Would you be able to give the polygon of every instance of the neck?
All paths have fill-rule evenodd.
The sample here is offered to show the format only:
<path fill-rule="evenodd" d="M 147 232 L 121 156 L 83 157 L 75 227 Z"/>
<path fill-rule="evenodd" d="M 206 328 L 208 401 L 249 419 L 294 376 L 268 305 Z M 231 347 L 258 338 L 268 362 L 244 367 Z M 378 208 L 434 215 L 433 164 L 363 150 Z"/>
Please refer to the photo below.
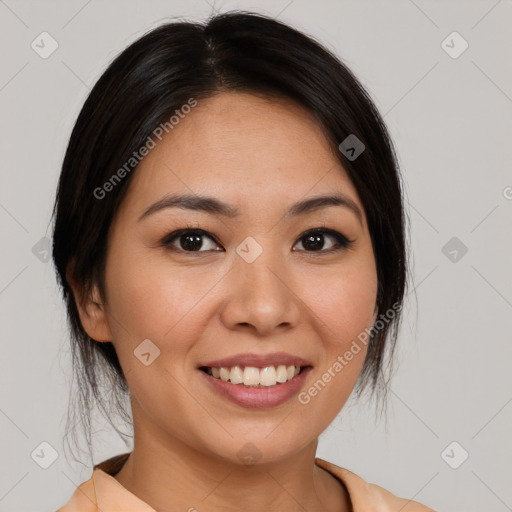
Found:
<path fill-rule="evenodd" d="M 342 484 L 329 473 L 315 465 L 317 439 L 285 460 L 262 464 L 246 465 L 222 459 L 218 455 L 201 452 L 166 434 L 164 439 L 162 433 L 135 428 L 134 449 L 120 472 L 115 475 L 117 481 L 143 501 L 159 512 L 190 511 L 228 512 L 243 510 L 247 512 L 278 510 L 285 512 L 335 512 L 350 510 L 349 498 Z"/>

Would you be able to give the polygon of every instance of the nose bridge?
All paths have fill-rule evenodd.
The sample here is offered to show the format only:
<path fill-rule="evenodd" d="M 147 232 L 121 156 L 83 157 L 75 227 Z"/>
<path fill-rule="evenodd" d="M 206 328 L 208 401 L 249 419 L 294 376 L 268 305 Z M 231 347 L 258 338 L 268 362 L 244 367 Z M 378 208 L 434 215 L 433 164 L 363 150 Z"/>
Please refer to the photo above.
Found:
<path fill-rule="evenodd" d="M 252 237 L 248 237 L 237 246 L 232 268 L 229 297 L 223 309 L 223 321 L 232 328 L 241 324 L 245 325 L 249 324 L 261 334 L 269 334 L 271 330 L 283 325 L 291 326 L 296 324 L 300 316 L 300 308 L 297 298 L 293 292 L 293 286 L 288 282 L 291 275 L 284 259 L 279 244 L 272 244 L 269 238 L 264 241 L 262 236 L 259 241 Z"/>
<path fill-rule="evenodd" d="M 275 243 L 271 234 L 266 236 L 259 236 L 257 239 L 251 236 L 246 237 L 236 248 L 236 253 L 238 257 L 234 259 L 235 270 L 245 276 L 247 276 L 247 281 L 255 286 L 274 287 L 278 289 L 283 287 L 282 281 L 285 280 L 285 275 L 290 272 L 286 267 L 286 262 L 283 256 L 282 248 L 279 243 Z M 282 276 L 280 279 L 276 276 Z"/>

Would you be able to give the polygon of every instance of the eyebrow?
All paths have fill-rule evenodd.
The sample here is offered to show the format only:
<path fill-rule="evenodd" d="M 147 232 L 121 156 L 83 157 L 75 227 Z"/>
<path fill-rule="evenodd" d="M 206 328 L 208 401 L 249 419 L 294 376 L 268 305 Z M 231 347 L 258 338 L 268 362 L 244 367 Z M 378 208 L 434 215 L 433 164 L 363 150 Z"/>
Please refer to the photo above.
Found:
<path fill-rule="evenodd" d="M 164 209 L 171 208 L 178 208 L 204 212 L 215 215 L 219 215 L 228 218 L 235 218 L 241 215 L 240 211 L 236 208 L 213 197 L 184 194 L 174 194 L 165 196 L 148 207 L 138 219 L 139 222 L 151 215 Z M 290 209 L 286 212 L 285 217 L 294 217 L 315 211 L 330 206 L 342 206 L 352 211 L 356 216 L 362 226 L 362 212 L 355 202 L 350 198 L 341 194 L 332 194 L 334 195 L 319 196 L 306 199 L 293 204 Z"/>

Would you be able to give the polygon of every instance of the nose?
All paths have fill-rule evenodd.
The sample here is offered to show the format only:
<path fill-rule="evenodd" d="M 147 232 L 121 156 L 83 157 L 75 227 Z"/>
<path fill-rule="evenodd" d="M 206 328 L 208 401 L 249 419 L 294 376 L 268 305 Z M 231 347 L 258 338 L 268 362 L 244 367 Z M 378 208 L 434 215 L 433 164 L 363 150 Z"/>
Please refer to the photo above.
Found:
<path fill-rule="evenodd" d="M 222 304 L 220 314 L 222 323 L 229 329 L 233 330 L 250 331 L 259 336 L 269 336 L 295 327 L 301 318 L 302 302 L 294 291 L 294 285 L 291 270 L 286 267 L 286 262 L 273 256 L 267 248 L 255 261 L 249 263 L 241 257 L 236 256 L 231 270 L 227 276 L 225 284 L 225 299 Z"/>

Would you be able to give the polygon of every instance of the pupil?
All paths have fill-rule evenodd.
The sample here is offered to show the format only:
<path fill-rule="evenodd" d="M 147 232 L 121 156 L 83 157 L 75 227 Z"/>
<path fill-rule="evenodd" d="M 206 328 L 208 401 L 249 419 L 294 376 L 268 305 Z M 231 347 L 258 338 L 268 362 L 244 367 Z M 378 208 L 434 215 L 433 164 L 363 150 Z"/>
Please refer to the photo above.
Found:
<path fill-rule="evenodd" d="M 182 238 L 182 242 L 181 244 L 183 249 L 188 250 L 195 251 L 201 248 L 202 244 L 201 236 L 196 234 L 187 234 L 189 235 L 184 235 L 180 238 Z M 183 240 L 185 240 L 184 244 Z"/>
<path fill-rule="evenodd" d="M 318 250 L 322 248 L 323 244 L 323 235 L 319 234 L 315 234 L 313 235 L 309 235 L 306 239 L 306 243 L 302 245 L 304 245 L 307 250 L 308 246 L 313 250 Z"/>

